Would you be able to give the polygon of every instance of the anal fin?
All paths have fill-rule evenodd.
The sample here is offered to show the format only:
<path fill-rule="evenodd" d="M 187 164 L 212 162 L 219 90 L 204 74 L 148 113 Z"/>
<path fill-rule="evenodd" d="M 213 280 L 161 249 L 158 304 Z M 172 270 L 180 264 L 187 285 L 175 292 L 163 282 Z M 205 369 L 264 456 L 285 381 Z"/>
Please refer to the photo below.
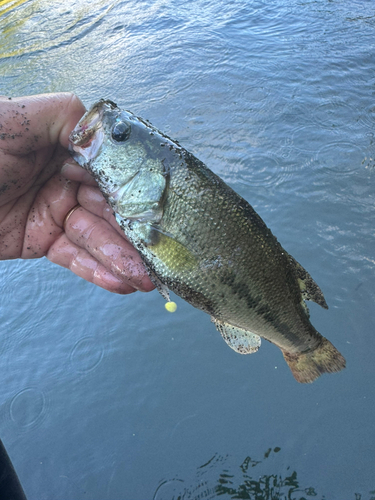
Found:
<path fill-rule="evenodd" d="M 212 323 L 213 322 L 225 341 L 232 349 L 241 354 L 250 354 L 256 352 L 259 348 L 261 344 L 261 338 L 257 335 L 251 332 L 234 326 L 228 323 L 222 322 L 218 320 L 211 316 Z"/>

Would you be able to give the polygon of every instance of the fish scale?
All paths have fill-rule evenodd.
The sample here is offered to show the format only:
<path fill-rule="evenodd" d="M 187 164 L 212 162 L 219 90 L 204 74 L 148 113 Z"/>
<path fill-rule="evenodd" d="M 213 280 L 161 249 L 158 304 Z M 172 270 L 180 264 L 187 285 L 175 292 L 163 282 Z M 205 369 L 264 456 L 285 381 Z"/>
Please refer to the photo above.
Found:
<path fill-rule="evenodd" d="M 303 383 L 311 382 L 325 372 L 335 372 L 345 368 L 345 360 L 332 344 L 310 324 L 308 309 L 303 299 L 312 300 L 326 308 L 326 303 L 321 290 L 305 269 L 286 252 L 250 204 L 228 186 L 199 160 L 150 124 L 127 111 L 120 110 L 112 101 L 100 100 L 84 115 L 70 136 L 70 148 L 76 161 L 93 175 L 106 199 L 115 212 L 117 221 L 127 237 L 139 251 L 150 277 L 164 297 L 169 300 L 168 290 L 171 290 L 195 307 L 209 314 L 227 344 L 238 353 L 247 354 L 257 351 L 263 337 L 280 348 L 296 380 Z"/>

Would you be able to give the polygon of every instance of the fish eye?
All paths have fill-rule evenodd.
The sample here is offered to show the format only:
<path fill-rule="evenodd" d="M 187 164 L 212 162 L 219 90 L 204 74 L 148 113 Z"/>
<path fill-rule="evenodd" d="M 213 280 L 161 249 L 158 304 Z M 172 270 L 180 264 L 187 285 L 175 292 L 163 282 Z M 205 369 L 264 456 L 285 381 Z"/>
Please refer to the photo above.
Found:
<path fill-rule="evenodd" d="M 116 142 L 124 142 L 128 139 L 130 135 L 131 129 L 130 125 L 124 122 L 117 122 L 114 126 L 111 133 L 112 139 Z"/>

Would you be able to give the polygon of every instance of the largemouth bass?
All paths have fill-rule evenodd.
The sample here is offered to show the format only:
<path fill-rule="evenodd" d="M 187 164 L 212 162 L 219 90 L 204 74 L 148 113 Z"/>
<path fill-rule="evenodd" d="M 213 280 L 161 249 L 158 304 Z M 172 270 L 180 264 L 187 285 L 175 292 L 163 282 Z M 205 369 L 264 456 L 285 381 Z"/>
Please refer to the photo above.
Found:
<path fill-rule="evenodd" d="M 200 161 L 148 122 L 127 111 L 121 110 L 110 100 L 100 100 L 84 115 L 70 135 L 70 148 L 75 160 L 92 174 L 126 236 L 139 252 L 151 279 L 168 302 L 170 289 L 195 307 L 209 314 L 227 344 L 238 353 L 247 354 L 258 350 L 262 337 L 280 348 L 296 380 L 303 383 L 311 382 L 325 372 L 337 372 L 345 367 L 345 360 L 335 347 L 311 325 L 305 300 L 312 300 L 327 309 L 323 293 L 306 270 L 290 255 L 285 251 L 253 208 Z"/>

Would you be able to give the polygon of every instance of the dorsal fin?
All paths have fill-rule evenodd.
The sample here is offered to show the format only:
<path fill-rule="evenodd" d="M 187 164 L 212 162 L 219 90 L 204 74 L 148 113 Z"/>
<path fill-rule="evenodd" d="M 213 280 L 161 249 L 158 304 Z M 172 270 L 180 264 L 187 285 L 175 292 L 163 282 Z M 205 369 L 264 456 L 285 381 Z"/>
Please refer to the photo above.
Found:
<path fill-rule="evenodd" d="M 328 306 L 326 302 L 323 294 L 320 288 L 316 283 L 308 272 L 289 254 L 286 254 L 289 258 L 292 265 L 296 271 L 301 292 L 303 299 L 312 301 L 318 304 L 323 308 L 328 309 Z"/>

